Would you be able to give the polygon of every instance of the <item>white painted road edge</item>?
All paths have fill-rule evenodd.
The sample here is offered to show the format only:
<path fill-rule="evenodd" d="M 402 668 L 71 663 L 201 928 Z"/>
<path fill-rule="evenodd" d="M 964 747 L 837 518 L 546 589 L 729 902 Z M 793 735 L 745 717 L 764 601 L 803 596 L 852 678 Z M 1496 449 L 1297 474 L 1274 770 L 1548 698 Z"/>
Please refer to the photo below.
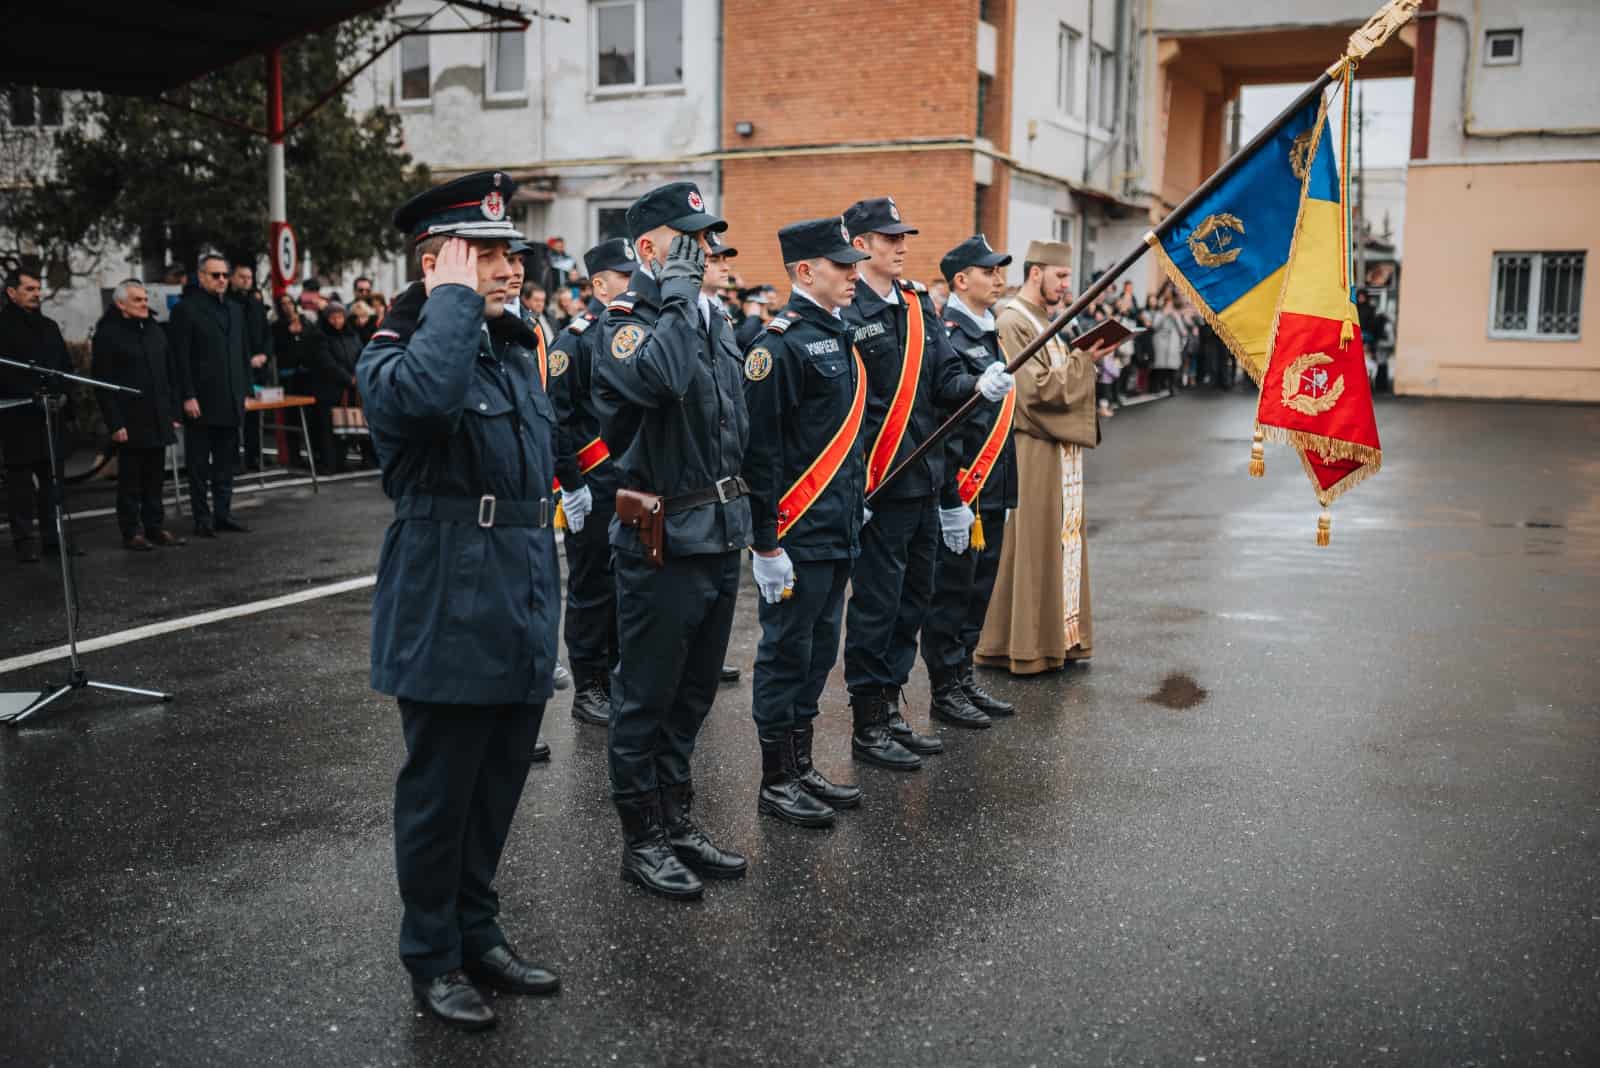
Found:
<path fill-rule="evenodd" d="M 106 649 L 149 638 L 324 598 L 373 587 L 377 578 L 375 574 L 307 589 L 272 598 L 245 603 L 134 628 L 82 641 L 77 645 L 80 654 Z M 0 675 L 66 658 L 71 653 L 67 644 L 21 656 L 0 661 Z"/>

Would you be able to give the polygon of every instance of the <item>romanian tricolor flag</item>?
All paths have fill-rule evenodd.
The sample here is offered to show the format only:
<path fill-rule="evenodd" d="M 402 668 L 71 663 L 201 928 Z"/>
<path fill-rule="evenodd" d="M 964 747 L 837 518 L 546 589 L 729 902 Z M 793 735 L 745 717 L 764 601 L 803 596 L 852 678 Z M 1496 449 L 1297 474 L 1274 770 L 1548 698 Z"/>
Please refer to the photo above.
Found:
<path fill-rule="evenodd" d="M 1341 168 L 1313 166 L 1305 176 L 1272 337 L 1271 354 L 1258 401 L 1257 436 L 1296 446 L 1323 507 L 1380 468 L 1381 452 L 1351 283 L 1348 198 L 1348 139 L 1351 68 L 1344 67 L 1345 135 Z M 1325 100 L 1321 105 L 1308 150 L 1319 161 L 1330 153 Z M 1325 510 L 1318 524 L 1317 544 L 1328 544 L 1330 518 Z M 1259 452 L 1252 460 L 1252 475 L 1262 472 Z"/>
<path fill-rule="evenodd" d="M 1213 191 L 1172 224 L 1159 239 L 1153 232 L 1146 237 L 1169 276 L 1203 315 L 1255 382 L 1260 383 L 1266 370 L 1273 325 L 1289 257 L 1304 178 L 1312 171 L 1320 184 L 1331 186 L 1336 181 L 1331 148 L 1312 152 L 1320 104 L 1313 98 L 1261 144 Z"/>

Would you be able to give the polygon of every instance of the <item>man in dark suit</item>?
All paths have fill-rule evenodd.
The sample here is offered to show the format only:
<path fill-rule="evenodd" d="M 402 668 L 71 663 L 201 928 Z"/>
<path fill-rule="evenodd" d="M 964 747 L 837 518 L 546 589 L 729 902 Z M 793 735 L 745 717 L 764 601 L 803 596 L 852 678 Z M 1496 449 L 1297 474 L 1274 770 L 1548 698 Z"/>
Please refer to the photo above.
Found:
<path fill-rule="evenodd" d="M 9 521 L 18 562 L 38 562 L 41 548 L 52 553 L 60 550 L 51 508 L 57 477 L 52 467 L 44 413 L 35 405 L 19 405 L 0 410 L 0 443 L 7 471 Z M 0 309 L 0 356 L 70 373 L 72 364 L 57 323 L 42 314 L 42 279 L 36 272 L 16 268 L 6 276 L 6 305 Z M 39 386 L 39 377 L 23 370 L 0 366 L 0 400 L 19 400 L 29 398 Z M 47 391 L 57 395 L 63 390 L 52 382 Z M 59 458 L 63 442 L 58 435 L 55 448 Z M 69 548 L 74 556 L 81 551 Z"/>
<path fill-rule="evenodd" d="M 250 369 L 244 318 L 240 304 L 227 299 L 228 263 L 219 253 L 205 253 L 200 257 L 197 284 L 189 287 L 173 310 L 169 327 L 170 342 L 177 367 L 185 422 L 185 450 L 196 536 L 214 537 L 216 531 L 245 533 L 249 529 L 231 517 L 231 501 L 234 475 L 244 417 L 243 402 L 249 390 Z"/>

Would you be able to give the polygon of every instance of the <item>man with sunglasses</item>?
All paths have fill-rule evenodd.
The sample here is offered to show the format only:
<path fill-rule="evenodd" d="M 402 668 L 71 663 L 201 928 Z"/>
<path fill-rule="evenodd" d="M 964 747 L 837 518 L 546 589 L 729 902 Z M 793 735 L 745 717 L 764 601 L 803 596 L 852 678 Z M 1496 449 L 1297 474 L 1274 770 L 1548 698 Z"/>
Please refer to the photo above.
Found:
<path fill-rule="evenodd" d="M 229 271 L 226 259 L 217 252 L 204 252 L 198 260 L 198 277 L 173 309 L 168 331 L 183 404 L 185 452 L 195 536 L 211 538 L 218 532 L 246 533 L 249 529 L 231 516 L 231 500 L 244 416 L 243 403 L 250 390 L 251 369 L 246 326 L 241 304 L 227 299 Z"/>

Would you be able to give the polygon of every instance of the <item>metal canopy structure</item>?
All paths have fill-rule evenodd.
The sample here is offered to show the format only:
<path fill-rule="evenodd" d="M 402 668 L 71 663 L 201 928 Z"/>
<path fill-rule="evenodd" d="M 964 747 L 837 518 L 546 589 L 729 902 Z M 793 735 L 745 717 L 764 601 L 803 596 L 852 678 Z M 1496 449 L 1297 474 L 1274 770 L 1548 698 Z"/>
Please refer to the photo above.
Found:
<path fill-rule="evenodd" d="M 385 0 L 237 0 L 223 5 L 194 0 L 147 0 L 135 5 L 117 5 L 77 0 L 52 0 L 23 6 L 8 15 L 0 43 L 0 78 L 7 82 L 139 96 L 157 96 L 208 73 L 330 27 L 356 15 L 385 6 Z"/>

